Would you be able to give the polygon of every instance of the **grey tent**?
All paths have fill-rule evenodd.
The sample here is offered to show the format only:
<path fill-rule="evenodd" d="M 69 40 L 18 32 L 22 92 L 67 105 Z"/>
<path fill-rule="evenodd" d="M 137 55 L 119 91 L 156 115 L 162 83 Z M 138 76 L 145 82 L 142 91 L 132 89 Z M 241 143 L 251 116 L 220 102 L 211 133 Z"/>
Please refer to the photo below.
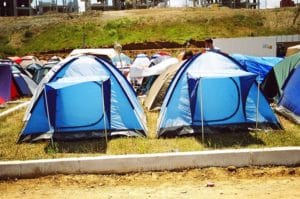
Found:
<path fill-rule="evenodd" d="M 168 88 L 168 87 L 174 76 L 178 70 L 184 62 L 184 61 L 173 65 L 161 74 L 158 77 L 154 82 L 150 89 L 148 94 L 146 98 L 145 99 L 144 104 L 148 111 L 155 110 L 159 110 L 161 106 L 164 99 L 164 96 Z"/>

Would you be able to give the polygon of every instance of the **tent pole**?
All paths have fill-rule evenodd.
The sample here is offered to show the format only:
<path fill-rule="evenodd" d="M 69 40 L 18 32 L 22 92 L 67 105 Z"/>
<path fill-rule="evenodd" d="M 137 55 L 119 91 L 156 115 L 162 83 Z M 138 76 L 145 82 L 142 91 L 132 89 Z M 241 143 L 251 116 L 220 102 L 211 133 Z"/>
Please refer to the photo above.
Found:
<path fill-rule="evenodd" d="M 106 116 L 105 103 L 104 92 L 103 81 L 101 81 L 102 98 L 103 104 L 102 102 L 103 108 L 104 116 L 103 120 L 104 118 L 104 130 L 105 134 L 106 144 L 106 146 L 108 142 L 108 138 L 106 124 Z"/>
<path fill-rule="evenodd" d="M 50 130 L 52 134 L 53 134 L 53 127 L 51 126 L 50 119 L 49 110 L 47 96 L 46 87 L 44 83 L 44 91 L 45 97 L 46 109 L 47 119 L 49 128 L 49 132 Z M 53 135 L 51 137 L 51 143 L 52 147 L 54 146 L 53 139 Z"/>
<path fill-rule="evenodd" d="M 259 78 L 257 92 L 257 97 L 256 112 L 256 129 L 258 129 L 258 113 L 259 109 L 258 111 L 259 107 L 259 98 L 260 84 L 260 75 L 259 73 Z"/>
<path fill-rule="evenodd" d="M 201 125 L 202 137 L 202 141 L 204 147 L 204 120 L 203 116 L 204 118 L 203 103 L 203 97 L 202 82 L 202 78 L 200 78 L 200 101 L 201 117 Z"/>

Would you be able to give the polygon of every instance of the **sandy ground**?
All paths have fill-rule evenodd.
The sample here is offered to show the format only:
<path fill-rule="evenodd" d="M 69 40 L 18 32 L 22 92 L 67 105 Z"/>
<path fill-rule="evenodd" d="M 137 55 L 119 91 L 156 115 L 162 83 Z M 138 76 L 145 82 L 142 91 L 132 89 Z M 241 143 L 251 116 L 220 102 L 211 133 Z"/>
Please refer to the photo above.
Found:
<path fill-rule="evenodd" d="M 131 198 L 129 199 L 142 198 L 219 198 L 225 199 L 228 198 L 294 198 L 300 199 L 300 167 L 295 168 L 275 167 L 273 168 L 223 168 L 225 169 L 216 168 L 196 169 L 177 172 L 153 172 L 139 173 L 120 175 L 61 175 L 49 176 L 33 179 L 13 179 L 4 181 L 0 181 L 0 198 L 103 198 Z"/>

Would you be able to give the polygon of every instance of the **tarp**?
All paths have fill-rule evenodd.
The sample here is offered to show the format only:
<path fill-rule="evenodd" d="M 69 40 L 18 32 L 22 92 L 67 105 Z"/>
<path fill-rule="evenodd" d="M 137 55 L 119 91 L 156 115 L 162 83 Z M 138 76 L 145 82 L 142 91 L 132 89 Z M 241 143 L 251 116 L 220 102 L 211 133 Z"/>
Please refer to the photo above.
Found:
<path fill-rule="evenodd" d="M 158 125 L 157 136 L 170 136 L 197 133 L 201 133 L 202 124 L 205 128 L 205 132 L 218 131 L 247 131 L 250 127 L 266 129 L 271 128 L 280 129 L 281 125 L 264 97 L 257 87 L 255 80 L 256 75 L 252 73 L 244 71 L 239 63 L 232 58 L 224 54 L 217 52 L 209 51 L 196 56 L 184 63 L 176 74 L 171 83 L 165 96 L 158 121 Z"/>
<path fill-rule="evenodd" d="M 257 75 L 257 81 L 261 83 L 265 78 L 272 68 L 281 61 L 282 61 L 282 58 L 274 57 L 259 57 L 246 55 L 236 54 L 232 54 L 231 56 L 235 59 L 242 65 L 245 70 L 253 73 Z"/>

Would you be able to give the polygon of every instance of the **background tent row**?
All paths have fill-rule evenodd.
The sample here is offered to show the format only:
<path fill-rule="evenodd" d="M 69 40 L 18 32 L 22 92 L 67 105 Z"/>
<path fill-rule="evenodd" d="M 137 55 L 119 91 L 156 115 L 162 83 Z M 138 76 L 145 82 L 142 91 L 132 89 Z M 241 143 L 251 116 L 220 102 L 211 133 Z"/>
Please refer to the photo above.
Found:
<path fill-rule="evenodd" d="M 19 97 L 28 96 L 32 96 L 36 88 L 36 83 L 31 80 L 27 75 L 23 69 L 18 67 L 19 66 L 12 64 L 14 63 L 9 60 L 0 60 L 0 104 L 2 104 L 8 101 L 19 98 Z"/>
<path fill-rule="evenodd" d="M 190 134 L 203 132 L 222 131 L 228 130 L 232 131 L 249 130 L 249 128 L 271 129 L 281 129 L 281 125 L 273 112 L 266 99 L 260 90 L 257 83 L 269 78 L 268 72 L 277 70 L 277 66 L 284 62 L 279 58 L 260 58 L 238 55 L 234 55 L 235 59 L 223 53 L 208 51 L 197 55 L 186 61 L 169 64 L 162 72 L 159 68 L 160 75 L 154 83 L 145 102 L 147 108 L 159 107 L 162 102 L 157 131 L 158 137 L 163 136 Z M 26 123 L 20 137 L 20 141 L 33 141 L 46 138 L 65 139 L 76 139 L 101 137 L 108 133 L 108 135 L 147 136 L 145 116 L 132 87 L 125 77 L 112 63 L 103 58 L 90 55 L 78 55 L 70 57 L 52 68 L 43 80 L 38 89 L 25 116 Z M 281 105 L 287 101 L 281 98 Z M 289 78 L 296 82 L 298 78 Z M 155 70 L 150 68 L 145 71 Z M 289 91 L 295 89 L 289 87 Z"/>

